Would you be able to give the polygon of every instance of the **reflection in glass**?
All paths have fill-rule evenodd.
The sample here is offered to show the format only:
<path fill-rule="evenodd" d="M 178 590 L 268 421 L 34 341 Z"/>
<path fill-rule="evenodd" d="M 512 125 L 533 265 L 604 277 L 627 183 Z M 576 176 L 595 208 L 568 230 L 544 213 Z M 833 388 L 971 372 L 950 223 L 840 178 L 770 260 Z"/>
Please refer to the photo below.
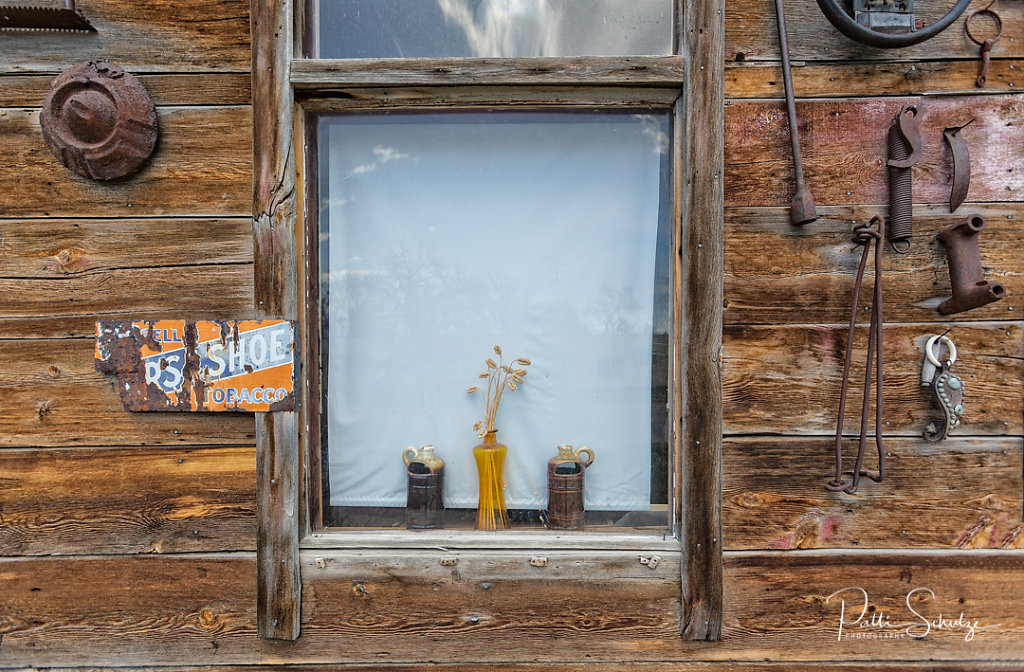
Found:
<path fill-rule="evenodd" d="M 446 461 L 445 504 L 447 510 L 476 507 L 478 478 L 471 448 L 478 442 L 472 423 L 483 417 L 482 397 L 464 392 L 477 381 L 482 361 L 498 343 L 509 358 L 527 357 L 533 362 L 524 385 L 503 399 L 497 427 L 509 448 L 505 465 L 507 507 L 536 514 L 546 506 L 546 466 L 557 445 L 569 443 L 594 447 L 602 460 L 586 473 L 587 511 L 646 511 L 666 502 L 668 426 L 667 408 L 669 300 L 668 114 L 647 112 L 460 112 L 324 116 L 320 123 L 321 270 L 328 507 L 376 509 L 405 506 L 406 487 L 402 451 L 408 446 L 433 444 Z"/>
<path fill-rule="evenodd" d="M 313 52 L 320 58 L 504 57 L 655 55 L 669 55 L 672 49 L 672 0 L 320 0 L 316 3 L 318 48 Z"/>

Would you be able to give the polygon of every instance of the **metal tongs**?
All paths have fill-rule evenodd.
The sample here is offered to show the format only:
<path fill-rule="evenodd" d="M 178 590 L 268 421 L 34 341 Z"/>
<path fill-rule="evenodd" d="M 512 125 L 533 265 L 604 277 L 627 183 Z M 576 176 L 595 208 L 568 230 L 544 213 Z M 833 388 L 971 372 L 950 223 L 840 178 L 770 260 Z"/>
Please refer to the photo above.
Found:
<path fill-rule="evenodd" d="M 54 7 L 32 6 L 0 5 L 0 30 L 27 31 L 58 31 L 97 32 L 90 22 L 75 8 L 75 0 L 66 0 L 63 8 Z"/>

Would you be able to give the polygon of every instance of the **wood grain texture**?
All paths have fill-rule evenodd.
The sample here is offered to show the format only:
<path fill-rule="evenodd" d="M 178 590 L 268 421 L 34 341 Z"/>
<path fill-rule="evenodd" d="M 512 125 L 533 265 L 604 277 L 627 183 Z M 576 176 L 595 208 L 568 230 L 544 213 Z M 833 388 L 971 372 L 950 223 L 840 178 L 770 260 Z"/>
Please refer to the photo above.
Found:
<path fill-rule="evenodd" d="M 215 219 L 194 218 L 156 219 L 76 219 L 0 220 L 0 249 L 4 263 L 1 275 L 5 278 L 61 279 L 121 269 L 147 269 L 177 266 L 225 264 L 250 264 L 252 260 L 251 222 L 247 217 Z"/>
<path fill-rule="evenodd" d="M 254 306 L 259 317 L 297 319 L 298 307 L 295 164 L 293 132 L 292 90 L 288 82 L 291 57 L 293 19 L 291 3 L 274 0 L 252 0 L 251 5 L 253 121 L 253 172 L 251 185 L 254 250 Z M 257 627 L 260 638 L 294 640 L 300 636 L 301 584 L 298 567 L 300 459 L 298 411 L 256 414 L 257 450 L 257 552 L 258 556 Z"/>
<path fill-rule="evenodd" d="M 887 442 L 887 476 L 881 484 L 864 480 L 856 495 L 827 492 L 823 485 L 830 477 L 833 462 L 831 438 L 762 437 L 752 438 L 729 438 L 725 441 L 723 501 L 725 547 L 730 550 L 754 549 L 865 548 L 1024 548 L 1024 526 L 1021 522 L 1022 500 L 1022 447 L 1020 438 L 992 439 L 950 439 L 936 445 L 919 439 L 894 438 Z M 847 457 L 856 453 L 856 439 L 844 442 Z"/>
<path fill-rule="evenodd" d="M 768 552 L 728 555 L 727 605 L 743 605 L 727 614 L 727 633 L 746 641 L 747 656 L 759 650 L 770 658 L 783 651 L 792 660 L 806 660 L 823 655 L 831 660 L 885 658 L 891 660 L 918 660 L 926 655 L 930 661 L 980 659 L 991 661 L 1008 658 L 1019 661 L 1024 651 L 1019 633 L 1024 626 L 1024 617 L 1010 587 L 1020 580 L 1021 551 L 969 552 L 894 552 L 849 550 L 837 553 L 809 552 Z M 910 623 L 924 625 L 907 607 L 908 594 L 915 589 L 933 590 L 934 598 L 922 590 L 912 593 L 909 600 L 916 612 L 933 623 L 941 614 L 947 622 L 941 630 L 935 624 L 922 639 L 907 635 L 906 626 L 887 628 L 845 628 L 842 640 L 838 639 L 839 616 L 845 598 L 847 622 L 853 622 L 865 604 L 863 596 L 852 590 L 830 598 L 837 590 L 859 586 L 868 594 L 866 621 L 873 614 L 891 625 Z M 957 621 L 962 613 L 964 620 L 980 625 L 972 640 L 964 641 L 970 632 L 961 627 L 950 627 L 948 621 Z M 884 633 L 901 637 L 861 639 L 855 636 Z M 923 626 L 911 632 L 923 635 Z"/>
<path fill-rule="evenodd" d="M 5 33 L 0 72 L 38 72 L 55 74 L 73 63 L 88 60 L 108 59 L 125 67 L 130 72 L 249 71 L 248 3 L 244 0 L 224 0 L 214 3 L 203 0 L 139 0 L 129 3 L 112 0 L 89 0 L 77 6 L 98 31 L 90 34 L 48 33 Z"/>
<path fill-rule="evenodd" d="M 910 61 L 810 61 L 794 64 L 792 70 L 795 94 L 802 98 L 893 96 L 932 94 L 956 94 L 974 96 L 981 94 L 1014 93 L 1024 90 L 1024 60 L 1017 58 L 996 58 L 991 61 L 985 90 L 977 88 L 975 83 L 981 64 L 973 60 Z M 731 99 L 752 98 L 783 98 L 784 94 L 781 65 L 765 61 L 747 61 L 744 52 L 726 53 L 725 86 L 726 96 Z"/>
<path fill-rule="evenodd" d="M 685 426 L 682 443 L 682 465 L 683 515 L 680 527 L 684 558 L 682 572 L 683 638 L 689 640 L 718 640 L 722 634 L 721 454 L 723 407 L 721 357 L 723 286 L 723 167 L 724 155 L 723 98 L 724 0 L 686 0 L 683 4 L 683 53 L 686 58 L 684 167 L 682 228 L 685 241 L 682 284 L 683 317 Z"/>
<path fill-rule="evenodd" d="M 495 565 L 439 566 L 436 553 L 386 554 L 351 563 L 323 562 L 350 580 L 307 581 L 303 637 L 294 642 L 256 640 L 255 559 L 251 554 L 179 556 L 144 555 L 118 558 L 29 558 L 0 560 L 0 655 L 6 667 L 191 665 L 199 661 L 270 666 L 344 662 L 354 666 L 423 665 L 424 660 L 476 666 L 531 661 L 540 669 L 579 653 L 587 663 L 669 665 L 699 662 L 833 661 L 914 663 L 926 655 L 932 665 L 1019 661 L 1024 654 L 1024 616 L 1019 608 L 1022 551 L 947 552 L 823 551 L 725 553 L 725 606 L 721 643 L 682 641 L 669 610 L 678 606 L 678 584 L 669 578 L 608 580 L 602 588 L 584 585 L 559 577 L 544 579 L 545 568 L 537 568 L 534 577 L 512 580 Z M 932 630 L 923 641 L 908 637 L 886 640 L 836 639 L 840 605 L 828 595 L 851 585 L 866 589 L 870 604 L 897 623 L 913 618 L 904 604 L 908 590 L 930 587 L 936 597 L 917 594 L 915 609 L 931 618 L 963 615 L 985 627 L 966 643 L 963 630 Z M 421 557 L 421 568 L 407 581 L 387 569 L 408 566 Z M 632 558 L 638 568 L 620 567 L 626 577 L 646 569 Z M 315 555 L 302 560 L 315 567 Z"/>
<path fill-rule="evenodd" d="M 535 58 L 377 59 L 338 59 L 296 60 L 291 67 L 291 82 L 297 90 L 365 86 L 371 87 L 467 84 L 494 86 L 569 85 L 650 86 L 679 87 L 683 82 L 686 68 L 682 57 L 676 56 L 617 56 L 611 57 Z"/>
<path fill-rule="evenodd" d="M 431 662 L 429 669 L 433 672 L 649 672 L 652 664 L 648 662 L 581 663 L 563 662 L 440 663 Z M 159 672 L 257 672 L 299 670 L 314 672 L 389 672 L 422 672 L 424 666 L 420 664 L 388 664 L 385 668 L 379 665 L 327 663 L 321 664 L 294 666 L 287 664 L 276 664 L 272 666 L 240 665 L 163 666 Z M 860 663 L 828 662 L 828 669 L 843 672 L 997 672 L 1019 672 L 1019 665 L 1011 663 L 972 661 L 958 663 L 908 662 L 895 663 L 891 662 Z M 822 670 L 822 662 L 798 663 L 786 662 L 738 663 L 734 662 L 658 662 L 657 669 L 661 672 L 769 672 Z M 65 672 L 108 672 L 108 668 L 63 667 L 50 669 Z M 119 672 L 151 672 L 152 668 L 118 667 Z M 30 668 L 18 668 L 13 672 L 38 672 Z"/>
<path fill-rule="evenodd" d="M 834 434 L 848 327 L 844 325 L 730 326 L 725 327 L 723 374 L 724 420 L 725 434 L 811 435 L 830 436 Z M 950 334 L 961 353 L 954 369 L 965 382 L 965 411 L 961 426 L 951 436 L 1013 436 L 1023 433 L 1024 391 L 1018 383 L 1024 376 L 1021 323 L 973 323 L 956 325 Z M 947 328 L 939 324 L 887 324 L 883 330 L 885 427 L 884 435 L 918 437 L 937 412 L 920 382 L 920 370 L 928 334 L 942 334 Z M 859 407 L 867 329 L 866 319 L 856 333 L 850 395 L 844 434 L 859 435 Z"/>
<path fill-rule="evenodd" d="M 951 180 L 952 162 L 941 138 L 943 128 L 965 124 L 973 117 L 977 120 L 963 132 L 971 153 L 972 177 L 968 199 L 977 202 L 1018 202 L 1024 194 L 1024 144 L 1019 142 L 1024 116 L 1024 94 L 963 97 L 927 98 L 882 98 L 798 101 L 797 107 L 806 181 L 819 205 L 846 204 L 888 204 L 888 191 L 885 164 L 885 138 L 892 119 L 904 104 L 918 104 L 921 133 L 925 140 L 923 159 L 914 166 L 914 203 L 948 203 Z M 725 133 L 727 140 L 726 183 L 726 206 L 787 206 L 792 195 L 792 162 L 784 101 L 732 101 L 726 106 Z"/>
<path fill-rule="evenodd" d="M 966 204 L 954 215 L 948 214 L 948 205 L 919 205 L 914 207 L 914 236 L 910 253 L 899 255 L 886 248 L 883 276 L 885 321 L 889 322 L 959 322 L 1021 319 L 1024 314 L 1024 263 L 1019 252 L 1024 246 L 1024 204 Z M 865 222 L 885 208 L 853 205 L 818 207 L 819 221 L 799 227 L 790 225 L 788 208 L 730 208 L 726 210 L 725 289 L 725 323 L 849 323 L 854 281 L 862 250 L 852 242 L 853 222 Z M 946 248 L 937 238 L 942 228 L 967 217 L 967 213 L 983 215 L 987 226 L 978 239 L 987 280 L 1004 283 L 1009 295 L 997 303 L 955 315 L 941 316 L 936 307 L 951 294 Z M 869 304 L 873 262 L 867 270 L 868 278 L 861 305 Z"/>
<path fill-rule="evenodd" d="M 842 36 L 828 21 L 815 3 L 804 0 L 786 0 L 785 9 L 791 56 L 794 61 L 806 60 L 933 61 L 952 59 L 978 60 L 978 47 L 965 36 L 963 28 L 963 17 L 937 36 L 918 45 L 902 49 L 884 49 L 868 47 Z M 730 2 L 727 8 L 726 39 L 725 53 L 731 58 L 740 52 L 749 60 L 780 60 L 773 0 L 752 0 L 747 2 Z M 1024 23 L 1024 8 L 1018 3 L 1005 2 L 997 7 L 1005 26 L 1004 36 L 992 51 L 992 58 L 1019 58 L 1024 55 L 1024 43 L 1019 32 Z M 915 5 L 916 16 L 929 24 L 942 16 L 954 3 L 922 3 Z M 991 0 L 973 0 L 966 13 L 986 7 Z"/>
<path fill-rule="evenodd" d="M 244 319 L 252 315 L 251 298 L 252 264 L 224 264 L 216 265 L 167 266 L 148 268 L 118 268 L 90 270 L 64 277 L 0 278 L 0 290 L 6 295 L 0 311 L 0 334 L 5 338 L 60 338 L 66 336 L 94 338 L 96 319 L 132 319 L 180 318 L 185 314 L 191 319 Z"/>
<path fill-rule="evenodd" d="M 0 449 L 0 556 L 37 555 L 164 553 L 247 550 L 255 549 L 255 501 L 254 448 L 244 446 L 204 448 L 165 447 L 69 449 Z"/>
<path fill-rule="evenodd" d="M 38 110 L 0 109 L 0 144 L 5 148 L 0 160 L 0 192 L 20 197 L 0 199 L 0 217 L 132 217 L 162 215 L 224 216 L 248 214 L 248 189 L 251 166 L 251 111 L 246 105 L 208 108 L 158 108 L 159 137 L 154 154 L 140 172 L 127 179 L 111 183 L 99 183 L 79 176 L 64 168 L 44 145 L 38 119 Z"/>
<path fill-rule="evenodd" d="M 94 364 L 95 341 L 89 339 L 57 339 L 53 340 L 12 340 L 0 342 L 0 392 L 4 399 L 4 411 L 0 415 L 0 447 L 148 445 L 240 444 L 252 446 L 255 434 L 251 418 L 241 414 L 130 413 L 124 410 L 117 389 L 117 378 L 96 372 Z"/>
<path fill-rule="evenodd" d="M 303 90 L 303 109 L 317 112 L 361 109 L 412 108 L 427 109 L 472 106 L 510 108 L 522 107 L 529 108 L 552 106 L 564 107 L 637 108 L 651 107 L 664 108 L 671 106 L 681 94 L 680 87 L 564 86 L 507 86 L 473 85 L 436 87 L 428 86 L 391 87 L 352 87 L 324 85 L 318 89 Z"/>
<path fill-rule="evenodd" d="M 250 103 L 250 76 L 248 72 L 233 73 L 178 73 L 138 74 L 137 78 L 144 86 L 156 105 L 160 106 L 211 105 L 245 105 Z M 53 74 L 19 75 L 0 75 L 0 107 L 40 107 L 54 78 Z"/>
<path fill-rule="evenodd" d="M 314 533 L 324 530 L 323 505 L 323 483 L 321 395 L 320 313 L 321 299 L 319 283 L 304 280 L 303 302 L 298 303 L 299 313 L 298 317 L 299 331 L 304 340 L 301 346 L 301 366 L 303 371 L 312 372 L 305 379 L 299 398 L 300 419 L 303 424 L 299 433 L 300 512 L 299 533 L 300 539 L 308 538 Z M 296 137 L 302 137 L 302 147 L 297 159 L 296 202 L 303 205 L 296 212 L 297 256 L 297 278 L 320 278 L 319 242 L 320 238 L 318 149 L 319 145 L 319 127 L 314 113 L 307 111 L 300 116 L 296 115 Z"/>

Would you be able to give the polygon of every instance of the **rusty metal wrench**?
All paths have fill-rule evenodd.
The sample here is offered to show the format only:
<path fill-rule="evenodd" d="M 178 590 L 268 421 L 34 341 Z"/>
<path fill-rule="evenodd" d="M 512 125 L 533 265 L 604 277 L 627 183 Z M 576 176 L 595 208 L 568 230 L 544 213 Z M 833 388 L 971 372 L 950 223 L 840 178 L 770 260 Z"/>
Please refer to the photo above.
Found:
<path fill-rule="evenodd" d="M 792 82 L 783 0 L 775 0 L 785 92 L 786 96 L 796 184 L 796 191 L 791 203 L 791 222 L 796 225 L 802 225 L 815 221 L 818 217 L 816 213 L 814 198 L 805 185 L 800 149 L 798 125 Z"/>

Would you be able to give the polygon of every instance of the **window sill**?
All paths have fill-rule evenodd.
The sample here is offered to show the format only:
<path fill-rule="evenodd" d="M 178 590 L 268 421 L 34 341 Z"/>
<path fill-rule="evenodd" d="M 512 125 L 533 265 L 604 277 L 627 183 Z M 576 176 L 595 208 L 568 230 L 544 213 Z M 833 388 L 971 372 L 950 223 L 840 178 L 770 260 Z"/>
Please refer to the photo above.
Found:
<path fill-rule="evenodd" d="M 680 551 L 680 542 L 666 530 L 608 532 L 604 531 L 565 531 L 531 530 L 496 531 L 458 530 L 426 530 L 330 529 L 325 532 L 307 536 L 301 542 L 300 549 L 321 551 L 336 550 L 391 549 L 441 551 L 530 550 L 578 551 L 582 550 L 605 551 L 618 550 L 650 554 L 665 554 Z"/>

